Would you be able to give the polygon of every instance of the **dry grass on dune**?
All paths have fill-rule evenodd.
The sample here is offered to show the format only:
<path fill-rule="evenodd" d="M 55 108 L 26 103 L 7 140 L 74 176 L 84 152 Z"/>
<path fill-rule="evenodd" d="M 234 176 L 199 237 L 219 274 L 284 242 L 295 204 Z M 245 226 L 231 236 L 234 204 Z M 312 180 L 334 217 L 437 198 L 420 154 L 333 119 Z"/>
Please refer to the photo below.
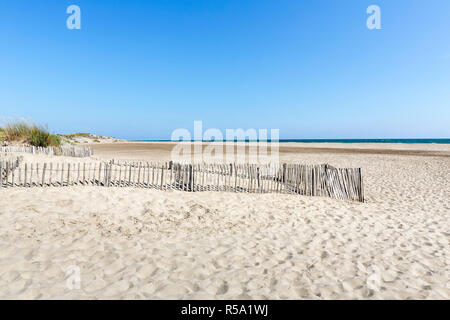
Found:
<path fill-rule="evenodd" d="M 7 141 L 13 143 L 18 143 L 29 144 L 35 146 L 43 147 L 54 146 L 59 146 L 61 143 L 61 139 L 57 135 L 51 134 L 46 126 L 38 125 L 31 120 L 18 119 L 18 120 L 9 121 L 5 121 L 5 124 L 3 128 L 0 128 L 0 139 L 3 141 Z"/>

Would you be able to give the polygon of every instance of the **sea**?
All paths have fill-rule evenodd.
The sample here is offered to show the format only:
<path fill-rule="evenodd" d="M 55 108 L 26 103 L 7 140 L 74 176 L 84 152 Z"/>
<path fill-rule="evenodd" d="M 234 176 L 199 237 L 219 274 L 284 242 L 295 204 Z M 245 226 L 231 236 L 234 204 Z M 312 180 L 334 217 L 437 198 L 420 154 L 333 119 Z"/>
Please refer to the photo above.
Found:
<path fill-rule="evenodd" d="M 450 139 L 445 138 L 433 139 L 426 139 L 420 138 L 418 139 L 280 139 L 279 142 L 282 143 L 290 142 L 291 143 L 394 143 L 417 144 L 450 144 Z M 134 140 L 132 141 L 159 142 L 168 142 L 172 140 Z M 248 140 L 236 140 L 233 142 L 251 142 Z M 215 140 L 205 140 L 202 142 L 210 142 Z M 251 141 L 256 142 L 258 140 L 251 140 Z M 270 142 L 270 139 L 267 141 Z"/>

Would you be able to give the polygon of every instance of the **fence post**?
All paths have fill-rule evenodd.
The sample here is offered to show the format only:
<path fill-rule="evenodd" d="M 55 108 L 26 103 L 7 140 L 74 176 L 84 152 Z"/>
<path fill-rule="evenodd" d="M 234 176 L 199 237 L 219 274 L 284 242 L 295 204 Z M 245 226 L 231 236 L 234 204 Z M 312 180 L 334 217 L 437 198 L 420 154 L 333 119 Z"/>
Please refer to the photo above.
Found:
<path fill-rule="evenodd" d="M 139 162 L 138 173 L 137 184 L 139 187 L 140 183 L 141 169 L 141 162 Z"/>
<path fill-rule="evenodd" d="M 104 178 L 105 183 L 104 186 L 109 187 L 109 164 L 105 164 L 104 173 L 105 177 Z"/>
<path fill-rule="evenodd" d="M 12 161 L 11 166 L 11 172 L 12 182 L 11 186 L 14 187 L 15 181 L 15 176 L 14 172 L 15 166 L 14 168 L 14 164 Z"/>
<path fill-rule="evenodd" d="M 359 177 L 358 181 L 359 187 L 359 201 L 364 203 L 365 202 L 364 195 L 363 185 L 362 174 L 362 169 L 360 168 L 358 168 Z"/>
<path fill-rule="evenodd" d="M 129 172 L 128 183 L 128 187 L 132 186 L 131 185 L 131 170 L 132 166 L 130 163 L 129 168 Z"/>
<path fill-rule="evenodd" d="M 45 174 L 47 165 L 47 163 L 44 163 L 42 177 L 42 187 L 44 187 L 45 178 Z"/>
<path fill-rule="evenodd" d="M 5 180 L 6 184 L 5 186 L 8 187 L 8 180 L 9 168 L 9 164 L 10 163 L 6 162 L 6 173 L 5 177 L 6 176 Z"/>
<path fill-rule="evenodd" d="M 193 166 L 191 163 L 189 166 L 189 191 L 194 192 L 194 181 Z"/>
<path fill-rule="evenodd" d="M 0 160 L 0 188 L 3 187 L 3 164 Z"/>
<path fill-rule="evenodd" d="M 261 188 L 260 173 L 260 168 L 259 166 L 255 169 L 257 169 L 256 175 L 257 173 L 257 178 L 258 192 L 261 193 Z"/>

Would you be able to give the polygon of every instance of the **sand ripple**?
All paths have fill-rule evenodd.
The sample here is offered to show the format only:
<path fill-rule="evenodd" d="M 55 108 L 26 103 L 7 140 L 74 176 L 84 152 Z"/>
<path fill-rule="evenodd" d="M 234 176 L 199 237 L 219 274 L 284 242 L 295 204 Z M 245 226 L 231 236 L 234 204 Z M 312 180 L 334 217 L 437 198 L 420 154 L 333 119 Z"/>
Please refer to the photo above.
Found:
<path fill-rule="evenodd" d="M 396 160 L 387 156 L 345 157 L 338 159 L 333 155 L 336 165 L 365 165 L 368 204 L 350 203 L 331 199 L 281 195 L 254 195 L 223 193 L 198 193 L 164 192 L 153 190 L 85 187 L 78 188 L 10 189 L 0 191 L 0 298 L 41 299 L 53 298 L 194 299 L 218 298 L 223 299 L 343 299 L 347 298 L 394 299 L 450 299 L 450 203 L 450 173 L 448 159 L 428 158 L 426 168 L 422 159 L 411 157 L 407 160 Z M 80 288 L 68 288 L 71 275 L 68 271 L 74 266 L 80 269 Z"/>

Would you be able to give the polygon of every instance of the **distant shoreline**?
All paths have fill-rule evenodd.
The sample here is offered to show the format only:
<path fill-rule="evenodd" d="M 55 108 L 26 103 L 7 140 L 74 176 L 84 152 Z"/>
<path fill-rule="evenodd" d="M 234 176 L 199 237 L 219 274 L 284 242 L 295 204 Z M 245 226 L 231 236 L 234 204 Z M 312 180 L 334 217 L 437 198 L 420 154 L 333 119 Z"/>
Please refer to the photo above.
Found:
<path fill-rule="evenodd" d="M 450 138 L 442 138 L 438 139 L 281 139 L 277 142 L 282 143 L 395 143 L 418 144 L 450 144 Z M 127 140 L 133 142 L 177 142 L 179 141 L 152 139 L 154 140 Z M 260 142 L 257 140 L 217 140 L 216 142 Z M 188 140 L 185 142 L 195 142 L 200 140 Z M 215 142 L 209 140 L 203 140 L 201 142 Z M 269 139 L 267 142 L 271 142 Z"/>
<path fill-rule="evenodd" d="M 298 143 L 287 142 L 279 144 L 278 149 L 280 156 L 298 154 L 353 154 L 415 156 L 450 157 L 450 143 L 445 144 L 421 143 L 352 143 Z M 174 146 L 180 142 L 166 141 L 123 141 L 125 142 L 105 143 L 92 143 L 88 145 L 92 147 L 96 156 L 101 156 L 106 159 L 125 157 L 142 159 L 146 157 L 153 158 L 157 155 L 169 159 Z M 202 142 L 202 151 L 214 144 L 214 142 Z M 233 149 L 240 145 L 248 148 L 253 144 L 240 142 L 242 143 L 235 143 Z M 183 143 L 195 145 L 191 142 L 187 141 Z M 220 141 L 216 145 L 223 145 Z M 224 147 L 223 151 L 229 152 Z M 267 147 L 271 147 L 269 143 Z"/>

